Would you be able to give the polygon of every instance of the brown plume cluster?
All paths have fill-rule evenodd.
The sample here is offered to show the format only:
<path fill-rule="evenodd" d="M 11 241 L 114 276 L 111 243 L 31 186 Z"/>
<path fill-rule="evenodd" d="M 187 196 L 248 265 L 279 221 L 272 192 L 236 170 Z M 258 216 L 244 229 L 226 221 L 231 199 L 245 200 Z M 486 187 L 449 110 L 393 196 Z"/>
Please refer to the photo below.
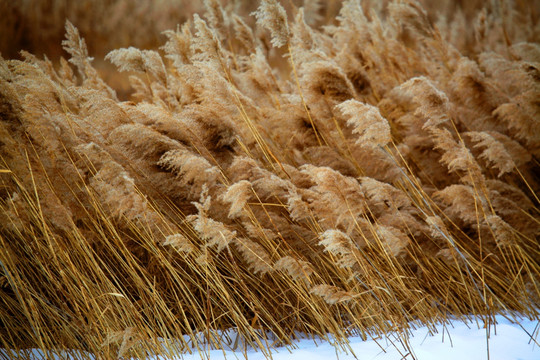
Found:
<path fill-rule="evenodd" d="M 506 1 L 422 4 L 414 0 L 321 2 L 263 0 L 250 16 L 238 1 L 205 0 L 204 10 L 173 30 L 164 31 L 166 40 L 158 49 L 118 48 L 104 57 L 128 77 L 133 92 L 129 101 L 122 101 L 94 67 L 85 39 L 71 22 L 66 22 L 63 46 L 69 57 L 52 62 L 22 51 L 22 60 L 0 60 L 0 348 L 77 349 L 105 357 L 142 356 L 149 353 L 175 354 L 232 344 L 221 330 L 235 328 L 247 344 L 265 349 L 289 342 L 300 333 L 325 337 L 330 333 L 343 345 L 350 334 L 374 337 L 398 330 L 406 344 L 407 329 L 414 324 L 433 324 L 476 314 L 489 326 L 495 313 L 522 314 L 538 320 L 540 300 L 540 45 L 539 4 Z"/>

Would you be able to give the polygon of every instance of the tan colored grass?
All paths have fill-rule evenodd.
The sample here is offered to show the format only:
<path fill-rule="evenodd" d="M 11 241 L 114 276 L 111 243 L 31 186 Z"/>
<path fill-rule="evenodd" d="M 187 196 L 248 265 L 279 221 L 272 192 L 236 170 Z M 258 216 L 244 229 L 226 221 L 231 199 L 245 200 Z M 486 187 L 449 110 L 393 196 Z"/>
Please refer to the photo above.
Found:
<path fill-rule="evenodd" d="M 518 313 L 538 320 L 540 300 L 540 201 L 538 108 L 540 56 L 537 8 L 530 2 L 468 2 L 461 7 L 449 1 L 421 4 L 412 0 L 387 2 L 350 0 L 345 2 L 264 2 L 256 11 L 237 2 L 204 1 L 205 12 L 165 33 L 166 41 L 146 50 L 130 47 L 110 51 L 106 58 L 127 74 L 134 93 L 129 101 L 120 101 L 116 89 L 101 77 L 90 56 L 99 27 L 84 40 L 74 24 L 65 21 L 67 59 L 48 60 L 24 51 L 21 60 L 0 59 L 0 348 L 80 349 L 106 358 L 143 357 L 150 352 L 171 355 L 221 346 L 226 340 L 217 330 L 236 329 L 243 339 L 237 346 L 270 347 L 291 342 L 298 332 L 322 336 L 333 335 L 342 346 L 351 332 L 374 337 L 398 330 L 405 341 L 411 321 L 428 325 L 478 314 L 488 325 L 495 313 Z"/>

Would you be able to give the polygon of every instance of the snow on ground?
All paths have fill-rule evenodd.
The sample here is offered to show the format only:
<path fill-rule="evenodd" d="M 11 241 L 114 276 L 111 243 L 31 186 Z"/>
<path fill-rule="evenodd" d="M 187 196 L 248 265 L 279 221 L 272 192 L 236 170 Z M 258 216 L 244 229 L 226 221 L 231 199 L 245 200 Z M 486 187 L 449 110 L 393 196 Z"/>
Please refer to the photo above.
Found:
<path fill-rule="evenodd" d="M 479 360 L 488 359 L 486 348 L 486 328 L 478 328 L 476 322 L 467 324 L 455 321 L 443 331 L 443 325 L 437 327 L 438 334 L 430 333 L 426 327 L 417 328 L 413 331 L 409 341 L 414 357 L 404 350 L 397 338 L 392 340 L 395 346 L 388 340 L 383 339 L 362 341 L 361 337 L 350 337 L 350 344 L 358 360 L 398 360 L 403 358 L 407 359 L 428 360 Z M 489 343 L 490 360 L 540 360 L 540 322 L 525 320 L 521 320 L 519 324 L 513 324 L 502 316 L 496 316 L 497 326 L 491 328 Z M 336 352 L 336 348 L 327 342 L 319 341 L 315 344 L 313 340 L 304 339 L 296 342 L 296 348 L 290 351 L 285 348 L 279 348 L 272 350 L 272 358 L 276 360 L 289 359 L 302 360 L 355 359 L 353 354 L 340 351 Z M 219 359 L 244 359 L 243 353 L 230 351 L 213 350 L 209 352 L 210 360 Z M 248 360 L 261 360 L 266 358 L 260 351 L 252 350 L 247 352 Z M 201 359 L 201 354 L 185 355 L 183 359 Z"/>
<path fill-rule="evenodd" d="M 483 322 L 474 322 L 467 324 L 455 321 L 450 325 L 437 327 L 437 333 L 430 332 L 425 326 L 413 330 L 409 341 L 414 358 L 408 351 L 404 350 L 398 338 L 383 339 L 362 341 L 361 337 L 353 337 L 349 338 L 351 347 L 358 360 L 397 360 L 402 359 L 433 360 L 479 360 L 488 359 L 487 344 L 489 343 L 489 360 L 540 360 L 540 322 L 521 319 L 518 324 L 513 324 L 502 316 L 496 316 L 497 325 L 490 328 L 489 342 L 486 341 L 486 329 L 482 327 Z M 327 341 L 320 340 L 304 339 L 295 342 L 295 349 L 278 348 L 272 349 L 272 359 L 276 360 L 289 359 L 302 360 L 355 359 L 354 354 L 338 350 Z M 209 359 L 213 360 L 228 359 L 245 359 L 243 351 L 234 351 L 210 350 L 204 354 L 200 353 L 183 355 L 183 359 Z M 259 351 L 253 349 L 246 352 L 248 360 L 260 360 L 267 358 Z M 41 351 L 33 351 L 34 359 L 44 359 Z M 8 353 L 4 350 L 0 350 L 0 358 L 5 358 Z M 152 360 L 172 360 L 157 356 Z M 59 359 L 67 359 L 66 355 L 57 357 Z"/>

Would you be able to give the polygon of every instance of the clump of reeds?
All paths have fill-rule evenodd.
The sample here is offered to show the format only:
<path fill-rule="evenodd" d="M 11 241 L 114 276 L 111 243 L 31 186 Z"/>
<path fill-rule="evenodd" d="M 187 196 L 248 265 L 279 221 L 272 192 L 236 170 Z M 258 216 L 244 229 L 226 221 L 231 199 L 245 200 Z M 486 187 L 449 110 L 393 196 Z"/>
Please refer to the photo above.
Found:
<path fill-rule="evenodd" d="M 142 356 L 152 353 L 176 354 L 227 342 L 218 330 L 234 328 L 244 339 L 242 343 L 263 349 L 290 342 L 299 332 L 326 337 L 330 333 L 342 344 L 351 333 L 374 337 L 396 330 L 405 336 L 411 323 L 432 324 L 475 315 L 482 317 L 488 329 L 494 313 L 519 313 L 538 320 L 540 300 L 539 200 L 540 112 L 540 58 L 538 12 L 530 2 L 491 2 L 483 7 L 465 7 L 449 17 L 450 2 L 444 2 L 436 19 L 414 0 L 373 3 L 345 0 L 336 19 L 332 18 L 333 4 L 307 0 L 301 7 L 288 2 L 287 12 L 277 0 L 264 0 L 250 20 L 234 13 L 235 6 L 209 0 L 204 14 L 164 33 L 168 41 L 158 50 L 118 49 L 105 56 L 122 72 L 127 71 L 133 91 L 131 101 L 121 101 L 93 66 L 87 45 L 75 26 L 67 21 L 64 48 L 70 57 L 54 63 L 23 51 L 23 60 L 0 60 L 0 346 L 4 348 L 73 349 L 107 357 Z M 206 344 L 197 341 L 203 332 Z"/>

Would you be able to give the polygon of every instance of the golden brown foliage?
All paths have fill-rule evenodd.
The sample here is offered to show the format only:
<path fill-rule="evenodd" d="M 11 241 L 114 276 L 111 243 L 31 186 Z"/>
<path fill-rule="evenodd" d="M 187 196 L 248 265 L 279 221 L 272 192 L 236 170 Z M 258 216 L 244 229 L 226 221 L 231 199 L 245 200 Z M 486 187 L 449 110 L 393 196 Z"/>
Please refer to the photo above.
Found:
<path fill-rule="evenodd" d="M 116 49 L 104 56 L 121 72 L 128 72 L 133 95 L 125 102 L 92 64 L 92 45 L 102 30 L 86 31 L 88 45 L 72 22 L 65 21 L 66 40 L 62 44 L 71 58 L 52 62 L 23 51 L 21 60 L 0 60 L 0 348 L 78 349 L 109 358 L 160 352 L 169 355 L 202 349 L 201 331 L 208 345 L 219 347 L 224 340 L 215 331 L 236 328 L 246 344 L 264 349 L 279 342 L 288 344 L 297 332 L 326 336 L 329 332 L 341 343 L 352 331 L 373 337 L 398 329 L 405 334 L 411 320 L 429 324 L 476 314 L 489 320 L 494 313 L 519 312 L 537 320 L 540 301 L 540 162 L 540 46 L 539 12 L 532 2 L 472 1 L 460 6 L 449 0 L 423 6 L 415 0 L 380 1 L 263 1 L 257 10 L 240 1 L 204 1 L 205 12 L 164 33 L 166 41 L 147 51 L 134 47 Z M 92 16 L 129 2 L 109 1 Z M 167 1 L 149 17 L 168 11 Z"/>

